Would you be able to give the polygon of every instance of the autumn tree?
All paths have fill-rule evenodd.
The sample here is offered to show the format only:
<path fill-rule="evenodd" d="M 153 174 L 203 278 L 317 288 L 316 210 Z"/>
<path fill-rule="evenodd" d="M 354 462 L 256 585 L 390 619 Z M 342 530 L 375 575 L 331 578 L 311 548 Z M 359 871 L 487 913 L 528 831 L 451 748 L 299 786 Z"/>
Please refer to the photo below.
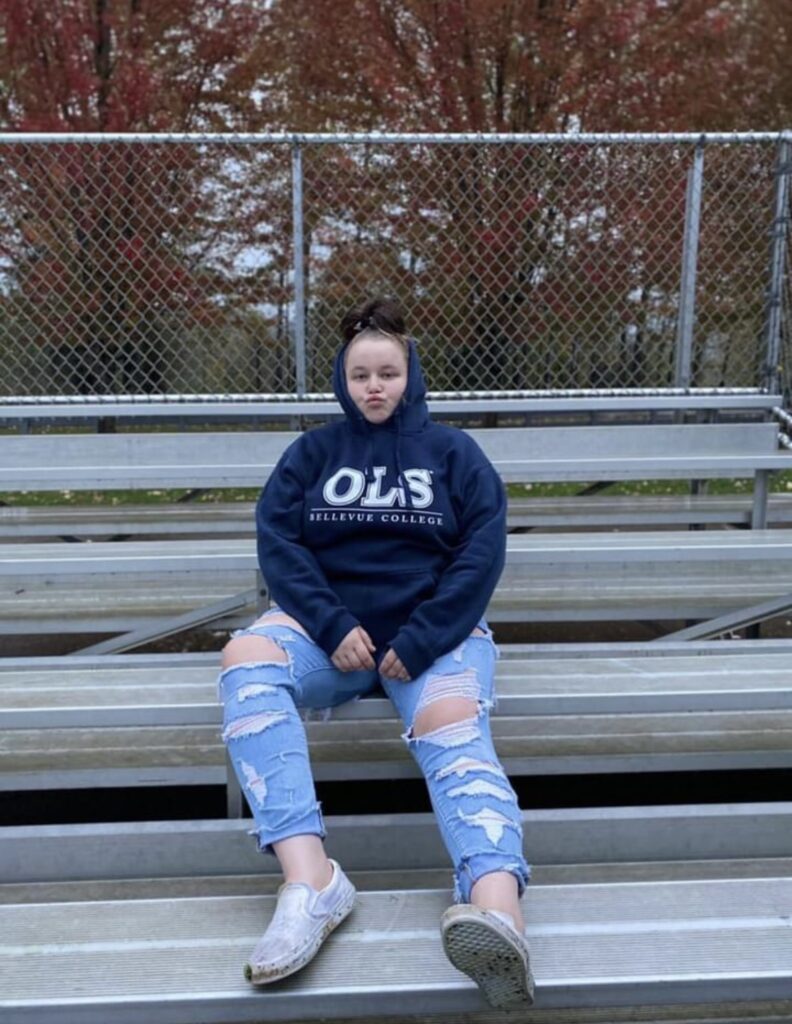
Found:
<path fill-rule="evenodd" d="M 276 310 L 282 301 L 287 213 L 280 186 L 285 164 L 274 155 L 241 147 L 119 144 L 6 145 L 2 151 L 3 256 L 11 295 L 4 308 L 26 340 L 42 343 L 67 384 L 85 390 L 162 390 L 162 344 L 181 335 L 184 369 L 195 375 L 210 333 L 224 331 L 226 339 L 253 329 L 249 311 L 252 302 Z M 0 11 L 0 121 L 6 130 L 44 132 L 210 132 L 256 128 L 261 112 L 260 92 L 255 89 L 268 39 L 263 0 L 34 0 L 6 0 Z M 253 258 L 265 248 L 268 258 Z"/>
<path fill-rule="evenodd" d="M 376 147 L 364 151 L 323 149 L 305 161 L 316 245 L 313 263 L 314 336 L 326 334 L 337 306 L 336 292 L 357 268 L 357 291 L 375 284 L 397 290 L 409 305 L 420 306 L 422 323 L 466 350 L 459 361 L 471 371 L 456 380 L 459 386 L 485 382 L 512 360 L 514 385 L 611 383 L 608 366 L 640 385 L 649 370 L 669 373 L 677 307 L 686 175 L 693 151 L 602 147 L 596 152 L 579 147 Z M 297 97 L 289 126 L 307 130 L 385 130 L 449 132 L 651 131 L 779 127 L 764 114 L 770 94 L 781 97 L 785 70 L 775 56 L 772 88 L 761 78 L 769 62 L 760 52 L 784 19 L 766 0 L 533 0 L 291 0 L 273 5 L 273 20 L 283 45 L 274 78 L 278 95 Z M 762 191 L 773 172 L 769 163 L 746 152 L 744 174 Z M 548 339 L 539 355 L 517 350 L 514 338 Z M 745 245 L 726 229 L 713 248 Z"/>
<path fill-rule="evenodd" d="M 281 45 L 272 70 L 287 106 L 277 111 L 280 121 L 295 129 L 520 132 L 582 130 L 630 131 L 721 130 L 776 127 L 775 109 L 760 109 L 788 80 L 789 6 L 764 0 L 455 0 L 275 0 L 271 23 Z M 744 122 L 748 110 L 753 123 Z"/>
<path fill-rule="evenodd" d="M 791 112 L 789 61 L 790 7 L 763 0 L 176 0 L 6 0 L 0 10 L 0 121 L 8 130 L 183 131 L 251 130 L 448 132 L 773 128 Z M 314 385 L 325 388 L 338 311 L 353 297 L 379 287 L 394 290 L 421 313 L 437 381 L 468 386 L 508 379 L 516 385 L 609 383 L 609 368 L 629 366 L 632 384 L 668 362 L 676 315 L 685 180 L 691 149 L 547 146 L 304 146 L 304 204 L 311 352 L 319 360 Z M 165 387 L 157 357 L 166 339 L 180 338 L 185 380 L 199 367 L 220 388 L 242 379 L 246 389 L 281 385 L 290 368 L 254 345 L 258 360 L 234 377 L 228 365 L 265 320 L 285 350 L 290 290 L 289 157 L 287 147 L 116 145 L 3 147 L 1 206 L 3 317 L 36 341 L 53 337 L 86 388 Z M 718 233 L 705 224 L 708 251 L 724 255 L 717 280 L 745 280 L 746 260 L 766 240 L 738 204 L 766 204 L 773 171 L 760 153 L 746 149 L 730 161 L 741 175 L 718 171 Z M 92 349 L 124 357 L 103 380 L 91 378 Z M 713 315 L 722 319 L 733 300 L 721 287 Z M 206 339 L 221 338 L 224 357 Z"/>

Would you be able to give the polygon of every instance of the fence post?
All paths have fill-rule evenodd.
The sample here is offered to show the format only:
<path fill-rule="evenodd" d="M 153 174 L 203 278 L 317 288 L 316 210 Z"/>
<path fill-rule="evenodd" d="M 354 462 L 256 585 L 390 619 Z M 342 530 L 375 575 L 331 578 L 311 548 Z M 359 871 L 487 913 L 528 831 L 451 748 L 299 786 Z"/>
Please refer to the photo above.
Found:
<path fill-rule="evenodd" d="M 677 325 L 674 382 L 675 387 L 686 388 L 691 386 L 692 364 L 693 330 L 695 318 L 696 288 L 704 161 L 704 147 L 700 142 L 695 149 L 693 165 L 688 171 L 686 195 L 684 236 L 681 275 L 679 315 Z"/>
<path fill-rule="evenodd" d="M 306 370 L 305 291 L 303 195 L 302 152 L 300 143 L 294 143 L 292 150 L 292 193 L 294 280 L 294 349 L 296 384 L 297 395 L 301 397 L 306 393 Z"/>
<path fill-rule="evenodd" d="M 787 240 L 788 235 L 790 191 L 789 183 L 792 172 L 792 142 L 789 133 L 785 133 L 779 144 L 775 194 L 774 213 L 771 231 L 770 278 L 767 294 L 766 309 L 767 334 L 766 339 L 766 359 L 763 385 L 771 394 L 780 387 L 780 359 L 782 324 L 782 291 L 784 282 Z"/>

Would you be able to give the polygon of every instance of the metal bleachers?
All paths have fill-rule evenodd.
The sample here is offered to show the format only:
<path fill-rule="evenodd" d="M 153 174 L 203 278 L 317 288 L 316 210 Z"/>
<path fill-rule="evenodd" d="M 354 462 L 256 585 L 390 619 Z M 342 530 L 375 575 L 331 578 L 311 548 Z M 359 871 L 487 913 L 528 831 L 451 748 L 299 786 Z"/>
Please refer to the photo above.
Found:
<path fill-rule="evenodd" d="M 493 624 L 624 619 L 678 624 L 652 642 L 503 644 L 493 731 L 505 768 L 546 791 L 564 776 L 611 775 L 617 806 L 524 811 L 526 851 L 535 873 L 524 900 L 537 987 L 536 1007 L 506 1016 L 487 1009 L 476 988 L 443 957 L 437 921 L 450 900 L 450 869 L 432 815 L 413 813 L 328 817 L 328 852 L 342 862 L 362 894 L 354 912 L 305 971 L 261 992 L 244 983 L 240 964 L 268 921 L 279 879 L 274 859 L 256 853 L 238 789 L 227 771 L 216 695 L 217 653 L 120 654 L 152 639 L 204 624 L 217 630 L 245 620 L 267 599 L 252 546 L 251 505 L 101 509 L 0 509 L 0 632 L 7 636 L 119 634 L 51 657 L 10 656 L 0 661 L 0 790 L 5 800 L 43 791 L 68 801 L 70 791 L 175 786 L 173 820 L 0 827 L 0 1020 L 5 1024 L 210 1024 L 297 1021 L 486 1024 L 603 1024 L 632 1021 L 779 1022 L 792 1016 L 792 802 L 768 802 L 761 789 L 762 770 L 792 770 L 792 639 L 710 639 L 792 608 L 792 509 L 786 495 L 768 495 L 769 475 L 792 466 L 771 416 L 779 397 L 757 394 L 613 396 L 597 400 L 597 412 L 635 415 L 636 422 L 533 421 L 533 415 L 590 413 L 592 398 L 443 402 L 432 411 L 478 416 L 495 425 L 471 428 L 505 480 L 514 482 L 750 478 L 754 493 L 721 499 L 704 493 L 626 502 L 603 494 L 511 501 L 507 566 L 488 613 Z M 206 403 L 101 402 L 6 405 L 0 418 L 35 432 L 0 436 L 0 491 L 259 487 L 297 427 L 337 411 L 332 403 L 262 403 L 254 411 L 260 431 L 241 421 L 239 403 L 213 411 L 233 429 L 207 432 L 180 429 L 206 416 Z M 305 720 L 318 780 L 398 784 L 417 775 L 390 703 L 375 696 Z M 753 771 L 757 796 L 749 803 L 688 804 L 655 807 L 643 788 L 652 774 Z M 221 820 L 179 820 L 178 794 L 200 785 L 227 786 L 229 817 Z M 122 433 L 84 432 L 110 415 Z"/>

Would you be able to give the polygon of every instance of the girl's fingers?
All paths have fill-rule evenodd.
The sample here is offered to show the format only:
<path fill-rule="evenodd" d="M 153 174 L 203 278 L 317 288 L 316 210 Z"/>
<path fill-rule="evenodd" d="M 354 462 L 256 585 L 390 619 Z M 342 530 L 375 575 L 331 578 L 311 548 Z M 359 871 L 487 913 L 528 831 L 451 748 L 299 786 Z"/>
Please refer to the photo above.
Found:
<path fill-rule="evenodd" d="M 393 649 L 389 649 L 382 661 L 380 667 L 381 674 L 388 678 L 406 682 L 410 682 L 410 676 Z"/>
<path fill-rule="evenodd" d="M 359 646 L 356 650 L 355 654 L 357 659 L 358 666 L 363 669 L 365 669 L 373 667 L 373 660 L 368 650 L 365 646 Z"/>

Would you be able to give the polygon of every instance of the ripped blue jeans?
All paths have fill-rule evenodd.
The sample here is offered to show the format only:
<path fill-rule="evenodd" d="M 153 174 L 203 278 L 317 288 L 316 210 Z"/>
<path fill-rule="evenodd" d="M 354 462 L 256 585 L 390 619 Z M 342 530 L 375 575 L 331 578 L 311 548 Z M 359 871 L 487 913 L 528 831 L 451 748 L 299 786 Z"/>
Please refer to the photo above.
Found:
<path fill-rule="evenodd" d="M 316 798 L 305 733 L 298 709 L 330 708 L 383 688 L 405 723 L 404 739 L 424 775 L 444 843 L 454 864 L 454 895 L 457 902 L 469 902 L 472 885 L 485 874 L 501 870 L 515 874 L 521 894 L 530 876 L 523 854 L 521 819 L 516 797 L 494 750 L 488 714 L 494 703 L 494 666 L 498 654 L 484 621 L 480 626 L 485 635 L 470 637 L 455 650 L 437 659 L 424 674 L 409 682 L 388 679 L 373 671 L 341 672 L 324 652 L 304 633 L 283 624 L 267 623 L 267 615 L 235 634 L 268 637 L 287 655 L 287 662 L 244 663 L 226 668 L 219 677 L 219 693 L 224 706 L 223 739 L 252 812 L 259 848 L 270 853 L 274 842 L 299 834 L 327 835 Z M 478 715 L 414 737 L 412 730 L 416 715 L 430 704 L 445 697 L 466 697 L 478 703 Z"/>

